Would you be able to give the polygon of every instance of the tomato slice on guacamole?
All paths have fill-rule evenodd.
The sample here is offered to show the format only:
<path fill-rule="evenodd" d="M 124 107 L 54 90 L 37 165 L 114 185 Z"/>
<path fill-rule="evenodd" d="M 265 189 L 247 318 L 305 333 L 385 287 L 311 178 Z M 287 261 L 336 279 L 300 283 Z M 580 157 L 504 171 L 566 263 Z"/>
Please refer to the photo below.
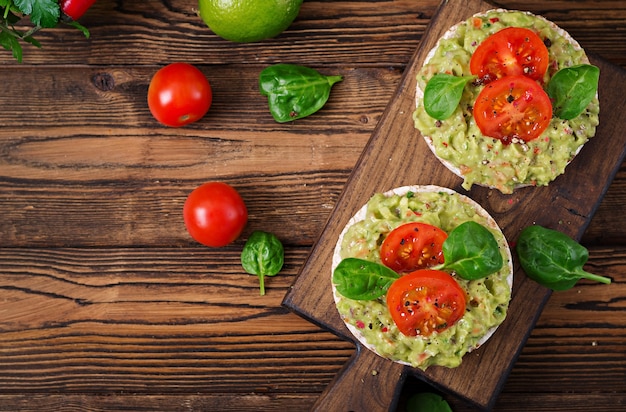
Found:
<path fill-rule="evenodd" d="M 447 233 L 435 226 L 429 224 L 417 222 L 406 223 L 392 230 L 382 243 L 380 252 L 382 263 L 399 273 L 406 273 L 440 264 L 444 262 L 442 247 L 443 243 L 447 237 Z"/>
<path fill-rule="evenodd" d="M 540 82 L 546 72 L 549 62 L 549 55 L 547 47 L 538 35 L 530 29 L 519 27 L 508 27 L 493 34 L 480 43 L 472 55 L 470 62 L 470 72 L 482 79 L 485 83 L 502 77 L 516 75 L 523 75 Z"/>
<path fill-rule="evenodd" d="M 466 304 L 465 293 L 451 275 L 443 271 L 428 269 L 422 269 L 403 276 L 392 283 L 387 294 L 387 305 L 393 319 L 398 328 L 404 335 L 411 336 L 421 335 L 426 337 L 434 332 L 440 332 L 450 327 L 464 315 Z"/>
<path fill-rule="evenodd" d="M 477 125 L 483 135 L 499 139 L 505 144 L 509 144 L 518 141 L 528 142 L 538 137 L 549 126 L 552 116 L 552 106 L 549 96 L 537 82 L 523 75 L 517 76 L 508 76 L 487 84 L 479 94 L 473 108 L 473 114 Z"/>

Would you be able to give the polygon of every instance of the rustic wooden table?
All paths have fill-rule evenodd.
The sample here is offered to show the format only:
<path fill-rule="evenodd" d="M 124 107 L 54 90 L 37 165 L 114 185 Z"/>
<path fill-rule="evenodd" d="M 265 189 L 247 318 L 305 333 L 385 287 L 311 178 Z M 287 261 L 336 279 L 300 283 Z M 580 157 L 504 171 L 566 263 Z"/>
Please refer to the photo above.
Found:
<path fill-rule="evenodd" d="M 197 1 L 99 1 L 80 21 L 92 31 L 90 40 L 68 27 L 41 31 L 42 49 L 25 46 L 23 64 L 17 64 L 4 49 L 0 54 L 3 91 L 0 97 L 0 410 L 308 410 L 355 351 L 353 345 L 290 312 L 280 304 L 316 240 L 438 6 L 440 1 L 306 1 L 293 25 L 276 39 L 250 44 L 234 44 L 214 36 L 195 13 Z M 552 294 L 494 406 L 496 411 L 622 411 L 626 402 L 626 164 L 620 168 L 581 241 L 590 251 L 589 270 L 614 278 L 610 287 L 584 282 L 569 291 Z M 622 1 L 526 1 L 499 1 L 502 6 L 540 13 L 570 32 L 590 52 L 618 66 L 626 67 L 626 8 Z M 249 222 L 242 238 L 226 248 L 210 249 L 193 242 L 184 228 L 181 211 L 186 195 L 202 182 L 221 179 L 237 188 L 248 205 Z M 335 86 L 326 108 L 311 117 L 286 124 L 275 123 L 257 86 L 259 71 L 278 62 L 307 65 L 327 74 L 341 74 L 345 80 Z M 151 116 L 146 103 L 147 86 L 155 70 L 176 60 L 196 64 L 212 82 L 215 102 L 206 118 L 179 130 L 160 126 Z M 267 281 L 267 294 L 259 297 L 257 277 L 245 274 L 238 259 L 244 242 L 253 229 L 274 232 L 285 244 L 286 260 L 283 272 Z M 397 409 L 410 394 L 424 389 L 424 383 L 408 378 Z M 454 411 L 472 411 L 472 407 L 448 395 Z"/>

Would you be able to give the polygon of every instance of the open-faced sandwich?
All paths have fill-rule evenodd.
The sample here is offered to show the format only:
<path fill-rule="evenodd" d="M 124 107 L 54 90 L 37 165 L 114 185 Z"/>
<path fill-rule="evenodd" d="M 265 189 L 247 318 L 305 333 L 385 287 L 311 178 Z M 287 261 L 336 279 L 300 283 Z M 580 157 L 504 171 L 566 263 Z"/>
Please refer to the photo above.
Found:
<path fill-rule="evenodd" d="M 464 179 L 463 187 L 468 190 L 474 184 L 496 188 L 507 195 L 520 186 L 545 186 L 561 174 L 587 141 L 594 136 L 598 123 L 599 105 L 597 93 L 599 69 L 591 65 L 583 49 L 569 34 L 547 19 L 525 12 L 496 9 L 473 16 L 449 29 L 427 56 L 417 78 L 415 125 L 433 152 L 446 167 Z"/>
<path fill-rule="evenodd" d="M 493 218 L 473 200 L 450 189 L 434 186 L 406 186 L 375 195 L 352 218 L 341 233 L 334 251 L 332 280 L 334 300 L 340 315 L 351 332 L 363 345 L 384 358 L 422 369 L 435 365 L 454 367 L 459 365 L 464 355 L 483 344 L 505 319 L 510 300 L 513 273 L 511 255 L 507 242 Z"/>

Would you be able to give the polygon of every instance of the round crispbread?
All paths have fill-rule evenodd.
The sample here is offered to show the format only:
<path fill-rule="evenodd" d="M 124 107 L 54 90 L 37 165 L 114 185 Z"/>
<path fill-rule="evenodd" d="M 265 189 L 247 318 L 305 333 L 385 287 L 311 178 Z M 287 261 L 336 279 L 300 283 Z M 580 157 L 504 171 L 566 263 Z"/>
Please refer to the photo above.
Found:
<path fill-rule="evenodd" d="M 447 194 L 451 196 L 458 196 L 459 200 L 472 208 L 476 215 L 484 219 L 485 225 L 493 231 L 504 255 L 504 267 L 498 272 L 498 276 L 503 276 L 508 288 L 507 308 L 512 287 L 513 275 L 512 256 L 504 235 L 496 222 L 484 208 L 470 198 L 447 188 L 433 185 L 423 185 L 421 186 L 405 186 L 396 188 L 384 193 L 385 197 L 398 196 L 404 196 L 411 192 L 413 197 L 419 198 L 420 194 L 429 193 Z M 426 356 L 423 364 L 409 361 L 408 359 L 400 359 L 387 353 L 382 353 L 376 342 L 369 341 L 364 334 L 363 330 L 347 319 L 348 315 L 338 308 L 341 300 L 349 302 L 351 300 L 340 295 L 331 279 L 334 301 L 343 320 L 349 330 L 362 345 L 380 356 L 402 364 L 424 369 L 432 364 L 437 365 L 441 363 L 430 363 L 435 357 Z M 335 269 L 342 259 L 342 244 L 349 229 L 356 224 L 367 219 L 368 206 L 366 203 L 349 221 L 340 234 L 333 253 L 331 278 Z M 491 325 L 482 335 L 473 337 L 460 344 L 454 351 L 459 353 L 458 363 L 460 363 L 462 356 L 480 347 L 491 337 L 504 319 L 497 324 Z M 432 337 L 414 337 L 414 339 L 423 339 L 428 340 Z M 409 358 L 414 359 L 420 354 L 412 354 Z M 440 364 L 444 366 L 453 367 L 458 365 Z M 469 282 L 480 282 L 483 280 L 477 280 Z M 473 309 L 468 306 L 468 311 Z"/>
<path fill-rule="evenodd" d="M 529 12 L 500 9 L 495 9 L 476 14 L 471 17 L 484 17 L 494 13 L 519 13 L 545 23 L 553 32 L 567 41 L 571 46 L 572 50 L 580 51 L 581 55 L 580 59 L 570 64 L 589 64 L 589 60 L 579 43 L 566 31 L 554 23 L 541 16 L 535 15 Z M 527 180 L 501 183 L 497 178 L 486 177 L 469 182 L 465 181 L 463 187 L 468 189 L 475 184 L 499 190 L 506 194 L 510 194 L 516 189 L 527 186 L 536 185 L 546 185 L 564 172 L 564 167 L 562 171 L 556 171 L 547 181 L 538 182 L 531 178 Z M 465 164 L 453 159 L 442 157 L 437 151 L 437 146 L 431 137 L 426 133 L 422 133 L 423 138 L 432 152 L 443 165 L 457 176 L 466 179 L 464 171 L 473 167 L 480 168 L 479 163 Z M 424 61 L 424 67 L 430 62 L 443 40 L 458 38 L 460 30 L 471 20 L 467 20 L 456 24 L 446 31 L 427 55 Z M 581 131 L 580 137 L 573 137 L 582 141 L 569 158 L 565 165 L 566 167 L 581 150 L 585 142 L 595 134 L 595 124 L 593 132 L 588 136 L 582 136 L 588 130 Z M 415 103 L 418 110 L 423 104 L 423 87 L 418 80 L 416 90 Z M 529 157 L 534 156 L 532 148 L 528 151 L 528 145 L 526 149 Z M 592 104 L 597 104 L 598 94 L 596 93 L 596 101 Z M 497 174 L 498 170 L 494 167 L 493 173 Z M 543 165 L 547 169 L 549 165 Z"/>

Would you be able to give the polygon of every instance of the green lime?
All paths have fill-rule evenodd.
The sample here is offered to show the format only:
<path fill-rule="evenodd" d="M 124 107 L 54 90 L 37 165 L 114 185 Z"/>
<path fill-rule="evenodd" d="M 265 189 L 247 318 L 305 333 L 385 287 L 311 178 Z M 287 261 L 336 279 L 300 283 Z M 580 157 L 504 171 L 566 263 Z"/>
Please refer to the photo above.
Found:
<path fill-rule="evenodd" d="M 223 38 L 235 42 L 253 42 L 275 37 L 289 27 L 298 14 L 303 0 L 199 0 L 199 15 L 214 33 Z"/>

